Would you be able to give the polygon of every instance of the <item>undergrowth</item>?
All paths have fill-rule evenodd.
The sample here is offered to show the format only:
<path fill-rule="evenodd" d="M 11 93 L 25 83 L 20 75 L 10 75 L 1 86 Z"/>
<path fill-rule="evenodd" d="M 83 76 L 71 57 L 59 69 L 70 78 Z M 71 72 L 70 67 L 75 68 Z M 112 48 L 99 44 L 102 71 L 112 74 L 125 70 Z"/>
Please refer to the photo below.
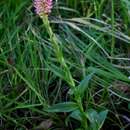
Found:
<path fill-rule="evenodd" d="M 56 51 L 52 44 L 51 38 L 47 32 L 46 27 L 41 20 L 35 13 L 32 1 L 31 0 L 25 1 L 19 0 L 15 1 L 11 0 L 1 0 L 0 3 L 0 130 L 65 130 L 117 130 L 124 130 L 130 128 L 130 63 L 130 0 L 66 0 L 54 1 L 52 13 L 49 16 L 50 25 L 58 43 L 65 64 L 60 63 L 57 55 L 56 57 Z M 70 76 L 71 76 L 73 82 L 70 82 Z M 76 86 L 73 90 L 71 86 Z"/>

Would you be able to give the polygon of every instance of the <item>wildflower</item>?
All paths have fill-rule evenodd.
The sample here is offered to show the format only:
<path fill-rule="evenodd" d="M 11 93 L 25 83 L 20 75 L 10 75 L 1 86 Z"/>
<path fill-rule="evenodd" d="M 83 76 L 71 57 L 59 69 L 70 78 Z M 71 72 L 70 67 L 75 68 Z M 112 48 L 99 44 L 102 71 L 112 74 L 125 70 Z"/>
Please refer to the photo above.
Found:
<path fill-rule="evenodd" d="M 34 5 L 36 13 L 41 16 L 44 15 L 49 15 L 47 14 L 51 13 L 52 5 L 52 0 L 34 0 Z"/>

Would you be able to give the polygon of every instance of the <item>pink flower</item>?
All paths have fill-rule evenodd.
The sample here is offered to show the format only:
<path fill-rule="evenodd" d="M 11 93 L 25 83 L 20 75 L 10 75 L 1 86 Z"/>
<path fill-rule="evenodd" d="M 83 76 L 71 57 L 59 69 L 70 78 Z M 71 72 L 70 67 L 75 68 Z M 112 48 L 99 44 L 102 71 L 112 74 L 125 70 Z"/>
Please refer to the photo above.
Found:
<path fill-rule="evenodd" d="M 53 6 L 52 5 L 52 0 L 34 0 L 34 4 L 35 10 L 38 15 L 45 15 L 43 14 L 49 15 L 47 14 L 51 13 L 51 10 Z"/>

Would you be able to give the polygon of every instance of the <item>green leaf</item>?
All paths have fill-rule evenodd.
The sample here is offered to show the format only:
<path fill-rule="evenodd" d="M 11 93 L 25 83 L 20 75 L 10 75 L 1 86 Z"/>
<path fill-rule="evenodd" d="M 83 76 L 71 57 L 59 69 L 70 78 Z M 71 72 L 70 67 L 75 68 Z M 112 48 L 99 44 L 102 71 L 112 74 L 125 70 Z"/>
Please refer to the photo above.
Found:
<path fill-rule="evenodd" d="M 86 91 L 87 88 L 90 80 L 92 77 L 94 73 L 92 73 L 88 75 L 82 80 L 77 88 L 80 95 L 81 96 L 83 96 L 85 91 Z"/>
<path fill-rule="evenodd" d="M 128 10 L 130 10 L 130 1 L 128 0 L 122 0 L 125 4 Z"/>
<path fill-rule="evenodd" d="M 87 117 L 91 123 L 93 123 L 97 122 L 98 118 L 98 113 L 93 109 L 89 109 L 87 112 Z"/>
<path fill-rule="evenodd" d="M 72 89 L 69 90 L 69 94 L 72 95 L 75 93 L 78 93 L 78 95 L 81 95 L 79 96 L 84 97 L 84 93 L 86 90 L 88 86 L 89 82 L 91 79 L 94 73 L 90 73 L 92 74 L 87 75 L 80 83 L 76 88 L 72 90 Z"/>
<path fill-rule="evenodd" d="M 72 83 L 73 79 L 70 72 L 69 73 L 69 68 L 65 66 L 61 68 L 56 66 L 57 65 L 52 64 L 50 65 L 48 65 L 49 70 L 51 70 L 55 75 L 64 80 L 70 85 L 73 86 L 75 86 L 74 83 L 73 81 Z"/>
<path fill-rule="evenodd" d="M 90 122 L 90 126 L 88 126 L 92 129 L 90 130 L 100 130 L 107 116 L 108 110 L 102 111 L 99 113 L 97 113 L 94 109 L 90 109 L 88 110 L 86 115 L 88 119 Z"/>
<path fill-rule="evenodd" d="M 79 110 L 76 110 L 72 112 L 69 116 L 79 121 L 81 121 L 82 120 L 81 113 Z"/>
<path fill-rule="evenodd" d="M 99 121 L 98 119 L 99 123 L 99 128 L 101 128 L 107 116 L 108 112 L 108 110 L 106 110 L 99 113 Z"/>
<path fill-rule="evenodd" d="M 65 71 L 64 73 L 63 69 L 60 69 L 62 68 L 55 66 L 57 65 L 52 64 L 47 66 L 49 67 L 48 68 L 57 76 L 62 79 L 66 80 L 65 77 Z"/>
<path fill-rule="evenodd" d="M 31 108 L 43 105 L 41 104 L 21 104 L 23 103 L 19 104 L 18 107 L 17 105 L 15 109 L 22 109 L 27 108 Z"/>
<path fill-rule="evenodd" d="M 120 80 L 130 82 L 130 80 L 127 78 L 129 77 L 127 77 L 119 71 L 117 69 L 109 68 L 108 69 L 110 70 L 105 70 L 93 67 L 89 67 L 88 70 L 88 72 L 93 72 L 93 71 L 100 76 L 102 76 L 106 78 L 106 79 L 110 78 L 108 79 L 115 79 L 113 78 Z"/>
<path fill-rule="evenodd" d="M 61 103 L 55 104 L 47 109 L 46 111 L 49 112 L 71 112 L 77 109 L 78 107 L 78 105 L 76 103 L 72 102 L 63 102 L 65 103 Z"/>

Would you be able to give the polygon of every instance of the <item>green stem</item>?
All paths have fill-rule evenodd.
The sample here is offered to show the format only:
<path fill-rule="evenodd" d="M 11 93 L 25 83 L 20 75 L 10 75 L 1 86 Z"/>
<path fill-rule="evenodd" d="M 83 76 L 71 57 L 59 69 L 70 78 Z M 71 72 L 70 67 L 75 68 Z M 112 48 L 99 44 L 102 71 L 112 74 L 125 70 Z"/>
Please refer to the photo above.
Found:
<path fill-rule="evenodd" d="M 82 100 L 80 96 L 80 95 L 75 93 L 74 96 L 75 94 L 75 99 L 79 107 L 79 109 L 81 113 L 82 119 L 81 124 L 82 128 L 84 128 L 86 130 L 88 127 L 87 119 L 85 114 L 84 109 L 82 104 Z"/>
<path fill-rule="evenodd" d="M 112 9 L 111 21 L 112 25 L 112 30 L 114 33 L 114 19 L 115 21 L 114 14 L 114 0 L 112 0 L 112 5 L 111 3 Z M 112 36 L 112 40 L 111 49 L 111 56 L 115 55 L 114 54 L 115 42 L 115 38 L 116 37 Z"/>
<path fill-rule="evenodd" d="M 67 65 L 64 59 L 62 51 L 59 46 L 58 44 L 58 40 L 54 33 L 53 32 L 50 26 L 49 19 L 48 21 L 48 17 L 49 16 L 45 15 L 42 17 L 43 21 L 43 22 L 50 37 L 51 42 L 55 52 L 56 56 L 58 60 L 62 66 L 64 70 L 66 78 L 67 78 L 67 82 L 72 86 L 70 87 L 75 87 L 74 79 L 73 78 Z"/>
<path fill-rule="evenodd" d="M 47 17 L 46 15 L 42 17 L 43 21 L 43 22 L 50 37 L 50 40 L 54 49 L 56 56 L 59 62 L 62 66 L 65 72 L 65 74 L 67 78 L 67 82 L 69 83 L 73 90 L 75 89 L 75 85 L 74 80 L 66 63 L 64 59 L 62 51 L 59 46 L 58 44 L 58 40 L 54 33 L 53 32 L 50 26 L 49 20 L 48 19 L 48 15 Z M 88 125 L 87 126 L 87 121 L 86 117 L 84 113 L 83 105 L 82 104 L 82 100 L 79 94 L 78 93 L 74 93 L 75 99 L 75 100 L 77 103 L 79 107 L 80 112 L 82 113 L 82 117 L 83 119 L 81 123 L 81 124 L 85 130 L 87 129 Z"/>

